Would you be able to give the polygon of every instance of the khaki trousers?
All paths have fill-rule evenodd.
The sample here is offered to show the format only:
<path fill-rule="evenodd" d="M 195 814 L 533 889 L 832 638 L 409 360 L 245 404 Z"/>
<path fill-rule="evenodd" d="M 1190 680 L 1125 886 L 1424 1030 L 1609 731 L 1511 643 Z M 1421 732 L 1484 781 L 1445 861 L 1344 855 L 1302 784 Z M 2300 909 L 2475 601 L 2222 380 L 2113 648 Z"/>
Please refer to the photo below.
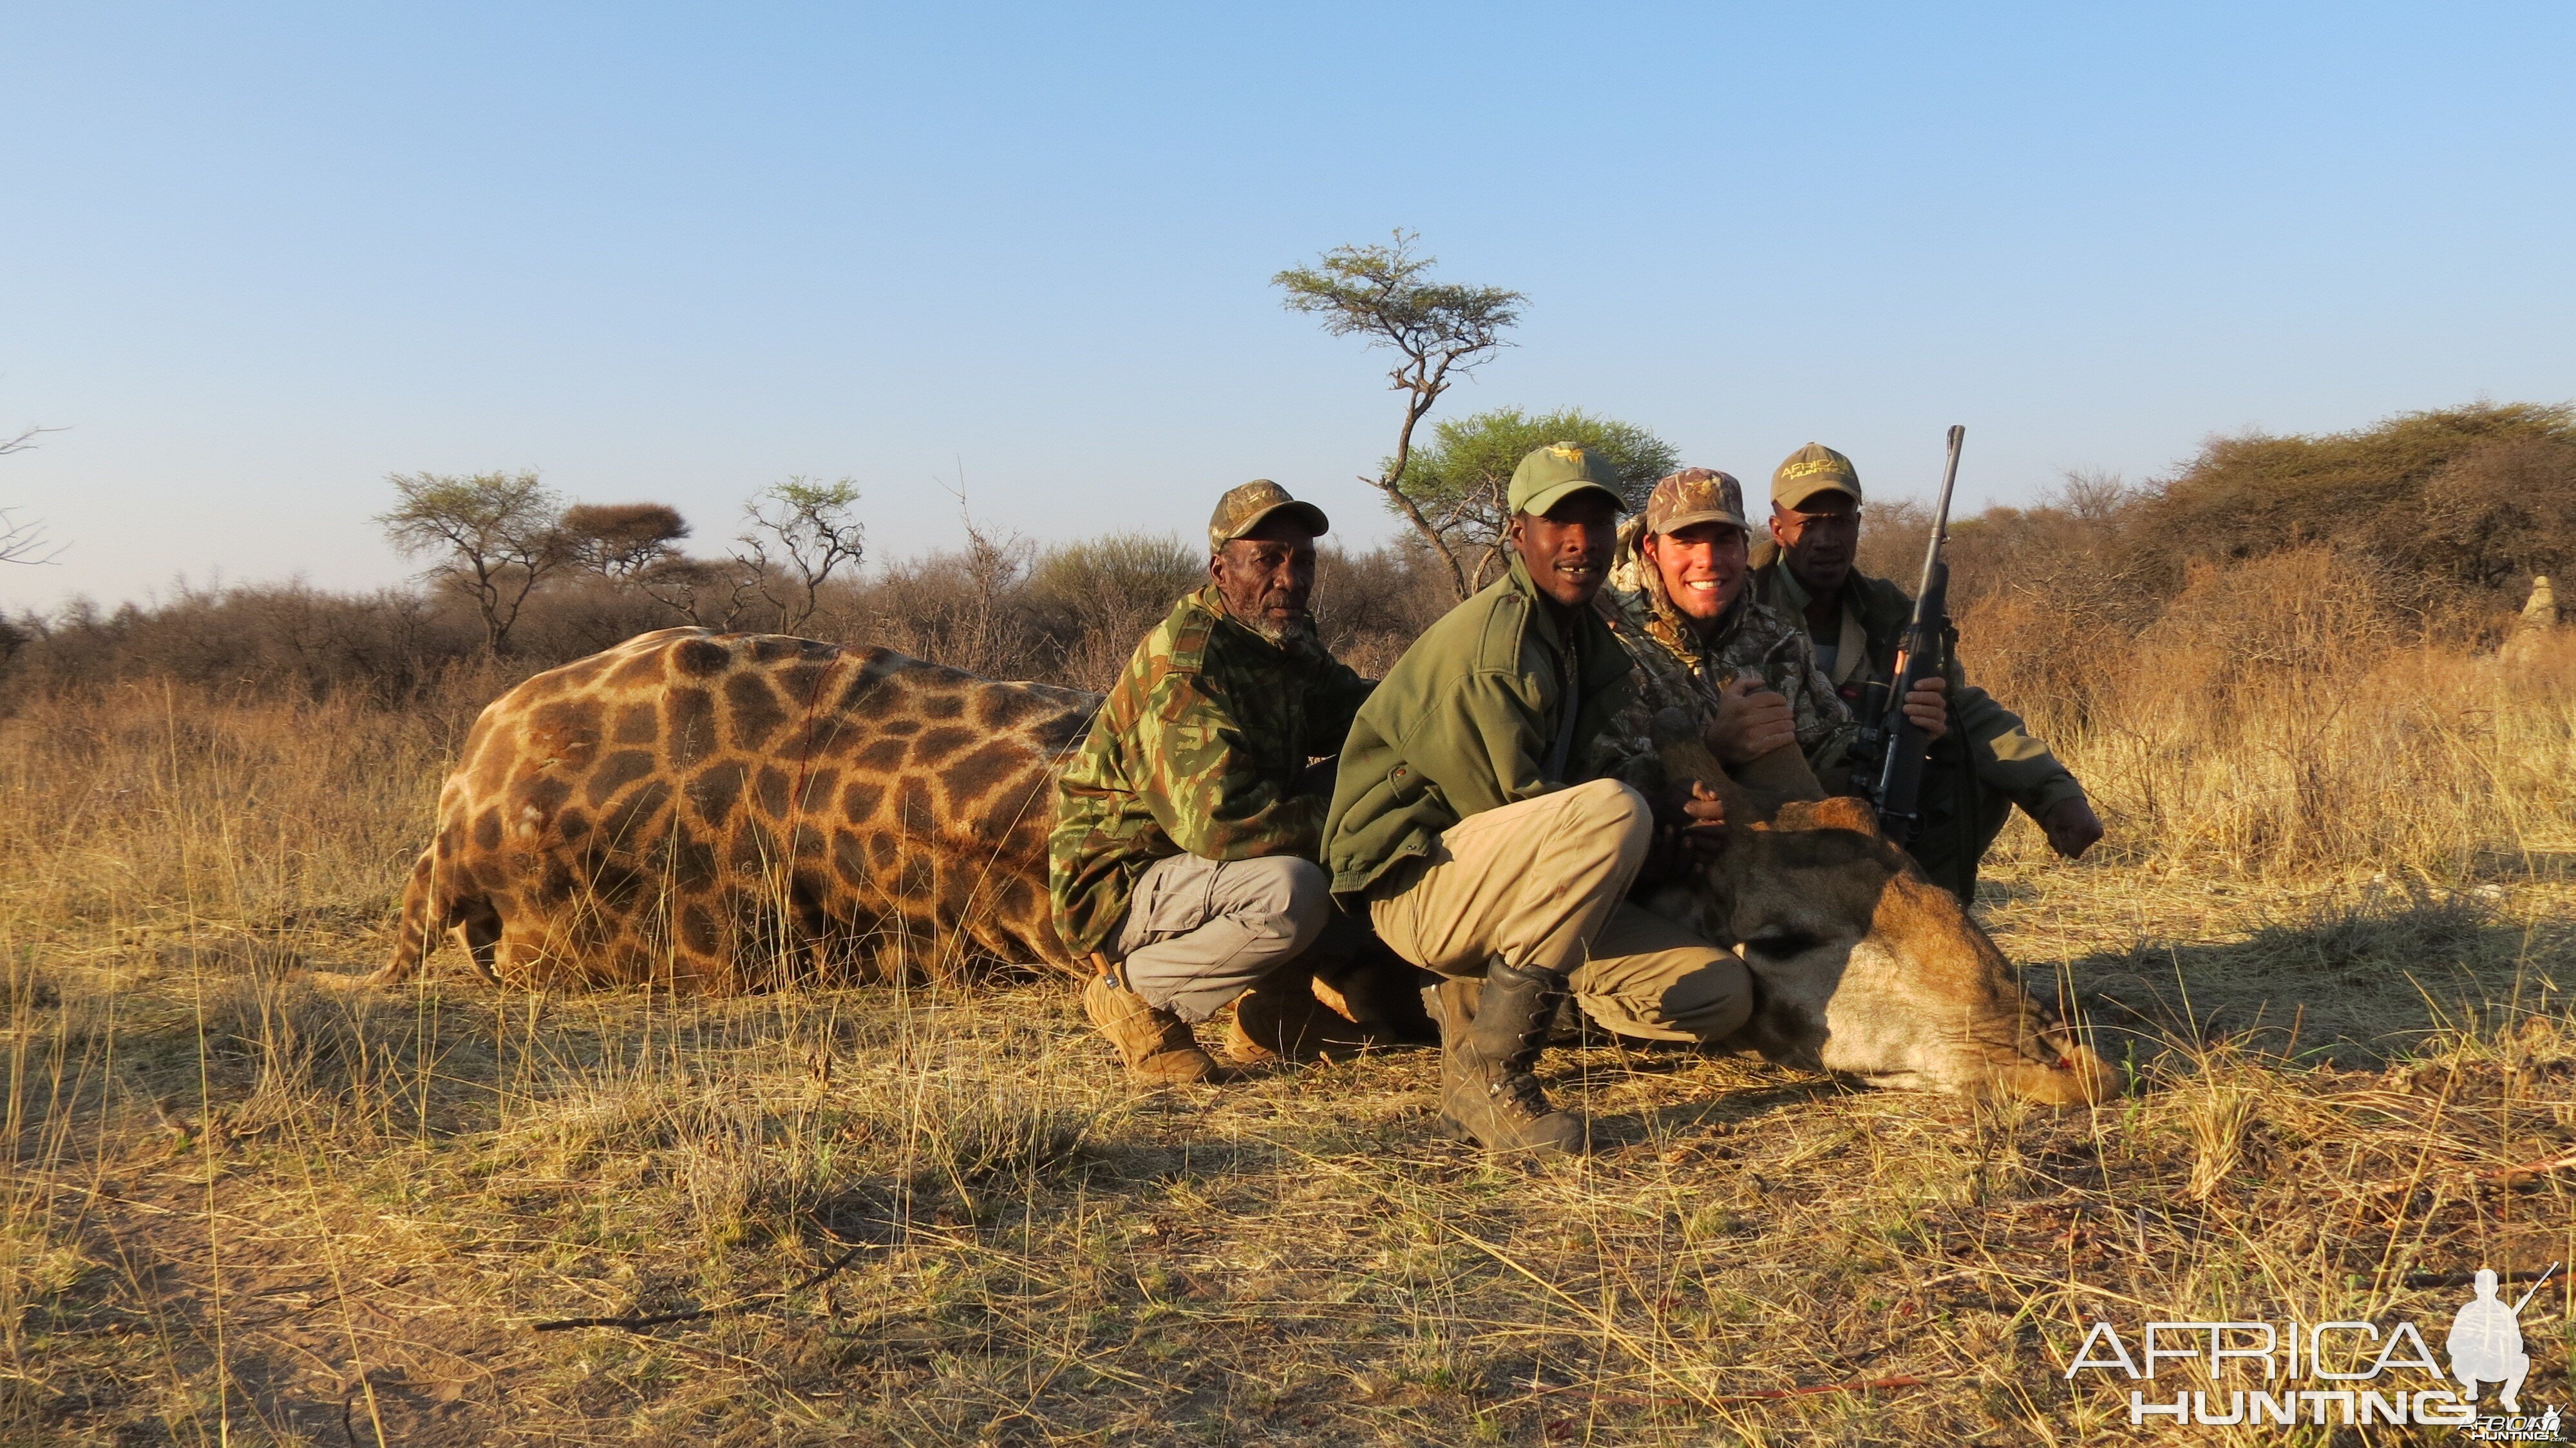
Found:
<path fill-rule="evenodd" d="M 1187 1023 L 1199 1023 L 1315 943 L 1336 916 L 1325 871 L 1314 862 L 1286 855 L 1220 862 L 1183 854 L 1158 860 L 1141 874 L 1112 948 L 1128 987 L 1154 1006 L 1168 1009 Z"/>
<path fill-rule="evenodd" d="M 1589 1016 L 1619 1034 L 1650 1039 L 1713 1042 L 1735 1032 L 1751 1014 L 1750 976 L 1741 961 L 1678 926 L 1625 901 L 1652 841 L 1652 818 L 1643 797 L 1616 780 L 1595 780 L 1472 816 L 1442 833 L 1437 848 L 1402 891 L 1370 903 L 1372 920 L 1385 944 L 1419 967 L 1454 976 L 1480 976 L 1493 959 L 1562 974 Z"/>

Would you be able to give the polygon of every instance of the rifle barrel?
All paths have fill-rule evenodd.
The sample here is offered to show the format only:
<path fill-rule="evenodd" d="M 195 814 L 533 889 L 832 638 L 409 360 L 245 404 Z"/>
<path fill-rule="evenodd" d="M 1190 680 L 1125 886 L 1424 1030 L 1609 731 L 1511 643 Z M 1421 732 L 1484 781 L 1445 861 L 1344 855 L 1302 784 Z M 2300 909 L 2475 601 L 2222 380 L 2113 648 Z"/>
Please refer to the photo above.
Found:
<path fill-rule="evenodd" d="M 1964 428 L 1961 424 L 1949 427 L 1946 465 L 1937 503 L 1933 531 L 1928 544 L 1921 580 L 1916 595 L 1918 600 L 1930 586 L 1933 571 L 1945 543 L 1953 493 L 1963 445 Z"/>
<path fill-rule="evenodd" d="M 2523 1308 L 2558 1269 L 2560 1263 L 2554 1261 L 2539 1280 L 2530 1288 L 2514 1306 L 2513 1313 L 2517 1316 Z"/>

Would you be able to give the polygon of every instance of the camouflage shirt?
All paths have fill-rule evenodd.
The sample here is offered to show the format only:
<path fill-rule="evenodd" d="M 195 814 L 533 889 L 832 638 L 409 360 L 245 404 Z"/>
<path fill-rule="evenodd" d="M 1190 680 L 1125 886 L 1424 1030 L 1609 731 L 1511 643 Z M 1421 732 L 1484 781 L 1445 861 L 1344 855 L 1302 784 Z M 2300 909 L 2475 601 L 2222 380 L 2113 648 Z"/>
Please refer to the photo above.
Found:
<path fill-rule="evenodd" d="M 1186 597 L 1143 639 L 1095 717 L 1088 736 L 1060 778 L 1056 821 L 1049 845 L 1050 896 L 1058 930 L 1078 959 L 1102 947 L 1126 912 L 1137 876 L 1154 860 L 1186 852 L 1219 861 L 1285 854 L 1318 859 L 1332 780 L 1309 775 L 1310 759 L 1339 752 L 1359 705 L 1373 686 L 1308 637 L 1275 644 L 1230 617 L 1212 585 Z"/>
<path fill-rule="evenodd" d="M 1714 629 L 1704 634 L 1669 603 L 1660 575 L 1637 551 L 1640 518 L 1624 524 L 1610 580 L 1595 605 L 1632 658 L 1635 699 L 1612 723 L 1596 747 L 1595 769 L 1650 794 L 1666 784 L 1651 735 L 1650 721 L 1663 709 L 1679 708 L 1703 731 L 1714 719 L 1723 687 L 1749 671 L 1792 703 L 1798 747 L 1810 761 L 1838 756 L 1854 730 L 1850 712 L 1816 662 L 1805 630 L 1754 599 L 1751 581 Z"/>

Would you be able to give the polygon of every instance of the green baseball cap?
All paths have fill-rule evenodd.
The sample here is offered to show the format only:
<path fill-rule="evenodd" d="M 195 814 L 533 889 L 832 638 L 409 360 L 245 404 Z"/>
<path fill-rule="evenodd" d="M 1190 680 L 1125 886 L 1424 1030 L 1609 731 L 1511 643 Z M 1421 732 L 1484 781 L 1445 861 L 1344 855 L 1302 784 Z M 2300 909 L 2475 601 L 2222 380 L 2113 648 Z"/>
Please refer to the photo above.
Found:
<path fill-rule="evenodd" d="M 1863 497 L 1854 467 L 1844 454 L 1811 442 L 1787 457 L 1774 473 L 1771 498 L 1778 506 L 1795 511 L 1819 492 L 1840 491 L 1849 495 L 1856 505 Z"/>
<path fill-rule="evenodd" d="M 1657 482 L 1644 508 L 1643 532 L 1664 535 L 1685 527 L 1708 522 L 1720 522 L 1741 529 L 1746 527 L 1740 481 L 1723 471 L 1691 467 L 1666 476 Z"/>
<path fill-rule="evenodd" d="M 1627 508 L 1617 488 L 1618 479 L 1607 461 L 1577 443 L 1559 442 L 1535 448 L 1520 460 L 1509 483 L 1508 500 L 1512 513 L 1542 515 L 1567 498 L 1587 489 L 1603 493 L 1618 512 Z"/>
<path fill-rule="evenodd" d="M 1208 536 L 1211 555 L 1221 553 L 1226 544 L 1250 533 L 1267 517 L 1285 511 L 1310 533 L 1320 537 L 1329 531 L 1328 517 L 1315 505 L 1294 499 L 1283 487 L 1268 479 L 1257 479 L 1229 490 L 1219 501 L 1211 517 Z"/>

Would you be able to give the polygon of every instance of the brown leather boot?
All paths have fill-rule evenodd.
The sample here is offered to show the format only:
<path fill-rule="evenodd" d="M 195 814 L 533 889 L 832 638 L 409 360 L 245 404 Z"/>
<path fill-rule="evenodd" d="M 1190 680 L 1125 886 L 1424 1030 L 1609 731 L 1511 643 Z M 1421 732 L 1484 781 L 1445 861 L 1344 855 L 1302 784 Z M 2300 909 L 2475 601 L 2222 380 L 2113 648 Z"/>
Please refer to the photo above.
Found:
<path fill-rule="evenodd" d="M 1199 1046 L 1189 1025 L 1167 1010 L 1156 1008 L 1122 985 L 1114 975 L 1097 975 L 1085 989 L 1083 1003 L 1087 1017 L 1115 1047 L 1133 1079 L 1146 1084 L 1190 1084 L 1215 1082 L 1222 1074 L 1214 1060 Z"/>
<path fill-rule="evenodd" d="M 1562 979 L 1544 970 L 1517 968 L 1496 960 L 1469 1005 L 1471 981 L 1444 981 L 1431 992 L 1444 1037 L 1440 1126 L 1453 1135 L 1483 1145 L 1487 1150 L 1544 1156 L 1579 1153 L 1589 1150 L 1589 1125 L 1580 1114 L 1559 1110 L 1549 1103 L 1533 1072 L 1545 1047 L 1564 988 Z"/>
<path fill-rule="evenodd" d="M 1226 1033 L 1225 1050 L 1231 1060 L 1248 1066 L 1276 1061 L 1345 1060 L 1376 1042 L 1376 1034 L 1324 1005 L 1317 997 L 1309 977 L 1294 971 L 1285 981 L 1274 978 L 1260 982 L 1239 999 Z"/>

